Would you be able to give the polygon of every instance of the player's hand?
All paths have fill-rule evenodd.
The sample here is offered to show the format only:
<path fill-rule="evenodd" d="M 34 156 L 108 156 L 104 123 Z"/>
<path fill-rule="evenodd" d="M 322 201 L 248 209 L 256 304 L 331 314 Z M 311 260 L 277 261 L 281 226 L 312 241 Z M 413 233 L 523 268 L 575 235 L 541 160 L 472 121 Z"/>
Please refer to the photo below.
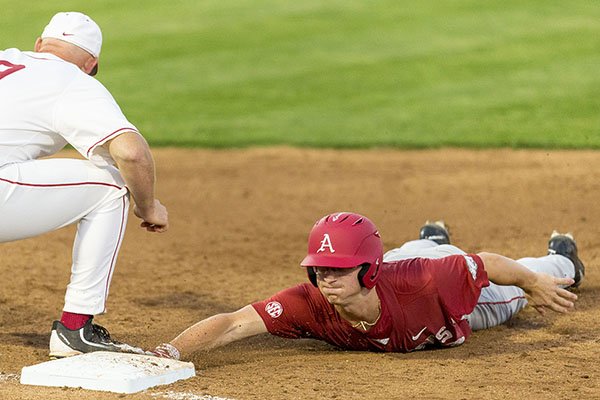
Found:
<path fill-rule="evenodd" d="M 542 273 L 536 273 L 536 279 L 530 287 L 524 289 L 528 296 L 528 301 L 542 316 L 548 308 L 556 312 L 565 313 L 574 309 L 574 303 L 577 299 L 577 295 L 561 287 L 562 286 L 571 286 L 575 281 L 571 278 L 558 278 Z"/>
<path fill-rule="evenodd" d="M 169 343 L 164 343 L 159 345 L 153 350 L 147 352 L 148 355 L 152 355 L 158 357 L 179 360 L 180 358 L 180 352 L 174 346 Z"/>
<path fill-rule="evenodd" d="M 140 226 L 150 232 L 154 232 L 161 233 L 167 231 L 169 226 L 167 209 L 156 199 L 155 199 L 151 207 L 143 209 L 136 204 L 134 207 L 134 214 L 143 221 Z"/>

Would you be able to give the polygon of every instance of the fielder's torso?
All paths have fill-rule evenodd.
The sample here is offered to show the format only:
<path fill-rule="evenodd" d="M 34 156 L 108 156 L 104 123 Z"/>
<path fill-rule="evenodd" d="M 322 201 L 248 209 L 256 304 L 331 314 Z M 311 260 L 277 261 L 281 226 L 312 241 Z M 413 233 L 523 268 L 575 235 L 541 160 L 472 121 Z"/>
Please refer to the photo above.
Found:
<path fill-rule="evenodd" d="M 137 131 L 125 117 L 109 92 L 95 79 L 85 74 L 74 65 L 48 53 L 23 52 L 17 49 L 0 50 L 0 166 L 11 163 L 35 159 L 56 153 L 69 143 L 85 157 L 100 165 L 112 162 L 105 150 L 98 146 L 124 131 Z"/>

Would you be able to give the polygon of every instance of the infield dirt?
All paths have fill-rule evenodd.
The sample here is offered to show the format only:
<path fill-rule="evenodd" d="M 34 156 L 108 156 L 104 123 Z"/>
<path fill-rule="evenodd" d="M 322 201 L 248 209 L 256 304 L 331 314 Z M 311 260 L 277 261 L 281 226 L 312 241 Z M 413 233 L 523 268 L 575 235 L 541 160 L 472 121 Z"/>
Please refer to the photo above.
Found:
<path fill-rule="evenodd" d="M 232 311 L 306 279 L 305 272 L 299 265 L 306 248 L 306 238 L 314 221 L 328 212 L 351 210 L 367 215 L 379 226 L 387 250 L 415 237 L 425 219 L 444 219 L 450 226 L 453 243 L 470 252 L 486 250 L 514 257 L 545 255 L 548 238 L 553 229 L 574 232 L 587 271 L 575 312 L 565 315 L 547 314 L 544 318 L 528 308 L 507 325 L 476 333 L 461 347 L 404 354 L 377 354 L 342 351 L 313 340 L 285 340 L 266 335 L 254 337 L 211 352 L 193 355 L 198 376 L 187 381 L 125 397 L 132 399 L 159 399 L 172 390 L 171 398 L 198 399 L 203 394 L 238 399 L 523 399 L 600 398 L 600 375 L 597 358 L 600 353 L 600 276 L 597 266 L 600 260 L 599 152 L 588 151 L 453 150 L 399 151 L 384 149 L 339 151 L 278 148 L 230 150 L 155 149 L 158 172 L 158 196 L 169 209 L 172 227 L 166 235 L 149 234 L 138 227 L 138 221 L 132 214 L 111 288 L 107 314 L 96 318 L 115 338 L 148 347 L 170 339 L 194 322 L 216 313 Z M 69 271 L 74 226 L 39 237 L 0 245 L 0 399 L 118 399 L 123 395 L 68 389 L 55 389 L 20 386 L 17 376 L 23 366 L 46 361 L 51 322 L 59 316 Z"/>

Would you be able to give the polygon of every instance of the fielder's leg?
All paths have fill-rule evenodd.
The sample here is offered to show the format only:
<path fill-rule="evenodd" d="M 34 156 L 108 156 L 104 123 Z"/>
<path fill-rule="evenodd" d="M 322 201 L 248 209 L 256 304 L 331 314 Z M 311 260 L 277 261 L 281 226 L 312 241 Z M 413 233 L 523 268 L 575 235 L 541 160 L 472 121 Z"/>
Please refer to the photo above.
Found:
<path fill-rule="evenodd" d="M 91 212 L 79 221 L 73 249 L 73 261 L 70 282 L 66 290 L 64 311 L 80 314 L 96 315 L 104 312 L 110 284 L 114 270 L 117 257 L 123 238 L 127 221 L 129 202 L 128 195 L 117 199 L 109 201 Z"/>
<path fill-rule="evenodd" d="M 114 167 L 99 168 L 85 160 L 63 159 L 50 159 L 11 164 L 0 169 L 1 211 L 0 242 L 17 240 L 42 234 L 78 222 L 78 229 L 73 250 L 72 276 L 67 291 L 64 311 L 81 314 L 95 315 L 104 311 L 106 295 L 127 220 L 129 203 L 127 190 L 118 171 Z"/>
<path fill-rule="evenodd" d="M 73 250 L 73 259 L 71 280 L 67 289 L 63 316 L 92 316 L 103 312 L 111 279 L 127 221 L 129 203 L 128 194 L 118 170 L 112 167 L 100 168 L 85 160 L 51 159 L 13 164 L 0 168 L 0 217 L 4 223 L 0 227 L 0 242 L 16 240 L 41 234 L 77 222 L 78 227 Z M 106 330 L 93 324 L 89 318 L 83 327 L 71 329 L 55 320 L 51 340 L 51 356 L 61 357 L 94 350 L 137 351 L 131 347 L 111 340 Z"/>
<path fill-rule="evenodd" d="M 0 215 L 2 219 L 0 226 L 0 242 L 7 242 L 35 236 L 55 230 L 78 221 L 105 203 L 127 196 L 127 190 L 119 173 L 115 168 L 98 168 L 88 161 L 68 159 L 51 159 L 49 160 L 37 160 L 6 165 L 0 169 Z"/>

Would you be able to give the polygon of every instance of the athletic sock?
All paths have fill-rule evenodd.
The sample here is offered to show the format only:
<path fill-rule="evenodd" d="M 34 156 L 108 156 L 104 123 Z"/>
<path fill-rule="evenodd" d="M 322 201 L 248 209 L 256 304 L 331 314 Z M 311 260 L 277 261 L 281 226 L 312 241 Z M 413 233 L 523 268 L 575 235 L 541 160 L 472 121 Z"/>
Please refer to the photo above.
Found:
<path fill-rule="evenodd" d="M 67 312 L 63 312 L 60 322 L 67 328 L 71 330 L 77 330 L 83 327 L 92 317 L 92 315 L 79 314 Z"/>

